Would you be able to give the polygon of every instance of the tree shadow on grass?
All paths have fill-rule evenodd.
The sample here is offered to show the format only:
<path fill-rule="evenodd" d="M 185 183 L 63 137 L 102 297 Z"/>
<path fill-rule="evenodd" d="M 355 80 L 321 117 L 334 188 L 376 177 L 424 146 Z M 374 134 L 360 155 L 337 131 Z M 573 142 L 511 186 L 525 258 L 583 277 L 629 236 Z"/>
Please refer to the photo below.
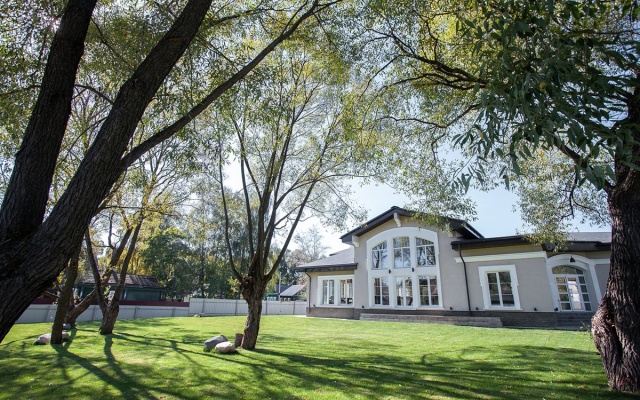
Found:
<path fill-rule="evenodd" d="M 497 359 L 482 358 L 489 350 L 484 347 L 471 347 L 462 352 L 448 356 L 423 354 L 418 363 L 395 357 L 391 354 L 362 354 L 345 361 L 344 357 L 328 358 L 292 352 L 261 349 L 253 351 L 258 355 L 274 357 L 285 361 L 275 365 L 251 365 L 252 371 L 259 381 L 274 373 L 285 375 L 290 382 L 297 382 L 309 389 L 325 395 L 335 392 L 351 397 L 369 397 L 382 398 L 391 397 L 411 399 L 448 398 L 484 398 L 521 399 L 525 394 L 538 398 L 599 398 L 616 399 L 629 398 L 626 394 L 608 392 L 607 387 L 593 382 L 601 381 L 602 370 L 579 369 L 589 353 L 584 351 L 531 346 L 515 347 L 500 349 L 511 355 Z M 262 397 L 277 398 L 296 396 L 293 384 L 279 387 L 258 387 L 257 391 Z"/>

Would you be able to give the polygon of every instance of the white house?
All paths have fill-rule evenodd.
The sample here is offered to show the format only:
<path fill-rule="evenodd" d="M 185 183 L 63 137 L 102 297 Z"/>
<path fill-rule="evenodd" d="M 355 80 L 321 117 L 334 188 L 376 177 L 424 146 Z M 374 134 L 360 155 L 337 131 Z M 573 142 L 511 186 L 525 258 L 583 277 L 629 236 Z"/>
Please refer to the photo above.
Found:
<path fill-rule="evenodd" d="M 611 244 L 609 233 L 572 233 L 564 250 L 555 252 L 547 246 L 532 245 L 521 236 L 485 238 L 469 224 L 461 220 L 449 219 L 450 231 L 444 232 L 438 229 L 423 226 L 413 218 L 414 212 L 394 207 L 340 237 L 350 248 L 296 268 L 308 275 L 308 316 L 360 319 L 437 319 L 468 324 L 487 324 L 513 326 L 532 326 L 549 327 L 577 325 L 588 322 L 596 309 L 607 282 Z"/>

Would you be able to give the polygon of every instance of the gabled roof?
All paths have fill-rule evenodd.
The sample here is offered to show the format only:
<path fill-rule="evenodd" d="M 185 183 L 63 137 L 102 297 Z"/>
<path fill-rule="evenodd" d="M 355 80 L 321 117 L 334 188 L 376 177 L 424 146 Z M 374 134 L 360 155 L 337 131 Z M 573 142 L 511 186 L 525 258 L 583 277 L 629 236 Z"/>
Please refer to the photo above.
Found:
<path fill-rule="evenodd" d="M 331 271 L 336 271 L 353 270 L 357 269 L 357 264 L 355 261 L 355 253 L 354 249 L 351 245 L 349 248 L 332 254 L 328 257 L 295 267 L 296 270 L 304 272 Z"/>
<path fill-rule="evenodd" d="M 567 242 L 563 251 L 610 251 L 611 247 L 611 232 L 572 232 L 567 234 Z M 489 238 L 456 240 L 451 242 L 451 246 L 454 250 L 461 249 L 475 249 L 530 244 L 523 235 L 508 236 Z M 546 251 L 553 251 L 555 246 L 552 244 L 546 244 L 541 247 Z"/>
<path fill-rule="evenodd" d="M 395 215 L 409 217 L 413 217 L 421 213 L 419 213 L 394 206 L 385 212 L 366 222 L 357 228 L 340 237 L 343 243 L 351 243 L 354 236 L 360 236 L 374 229 L 390 220 L 394 219 Z M 464 239 L 473 239 L 484 238 L 481 234 L 466 221 L 458 219 L 445 217 L 451 229 L 459 233 Z"/>

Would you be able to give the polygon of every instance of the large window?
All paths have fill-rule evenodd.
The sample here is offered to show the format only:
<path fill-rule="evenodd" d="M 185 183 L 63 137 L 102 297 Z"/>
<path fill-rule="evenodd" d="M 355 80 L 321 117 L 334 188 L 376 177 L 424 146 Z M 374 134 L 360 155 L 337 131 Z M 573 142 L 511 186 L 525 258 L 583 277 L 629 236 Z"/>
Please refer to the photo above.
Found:
<path fill-rule="evenodd" d="M 320 305 L 339 306 L 353 306 L 354 293 L 353 280 L 353 275 L 348 276 L 323 276 L 319 277 L 319 288 L 321 288 L 318 300 Z"/>
<path fill-rule="evenodd" d="M 420 304 L 422 306 L 435 306 L 439 305 L 439 301 L 437 281 L 437 276 L 433 275 L 434 276 L 419 276 L 419 282 Z"/>
<path fill-rule="evenodd" d="M 591 301 L 587 287 L 587 284 L 584 273 L 581 269 L 567 265 L 559 265 L 552 268 L 553 273 L 559 298 L 560 311 L 592 311 Z"/>
<path fill-rule="evenodd" d="M 411 257 L 410 244 L 409 237 L 397 237 L 393 239 L 394 259 L 394 268 L 411 268 Z"/>
<path fill-rule="evenodd" d="M 511 281 L 510 271 L 502 271 L 500 272 L 488 272 L 487 277 L 489 288 L 491 306 L 506 306 L 511 307 L 515 306 Z"/>
<path fill-rule="evenodd" d="M 348 279 L 342 279 L 338 282 L 340 282 L 340 305 L 346 305 L 353 304 L 353 279 Z"/>
<path fill-rule="evenodd" d="M 412 279 L 409 275 L 409 277 L 396 277 L 396 306 L 412 306 L 413 302 L 413 296 Z"/>
<path fill-rule="evenodd" d="M 417 266 L 430 266 L 435 265 L 435 252 L 434 243 L 428 240 L 420 238 L 416 238 Z"/>
<path fill-rule="evenodd" d="M 374 305 L 389 305 L 389 281 L 388 277 L 380 277 L 378 278 L 374 278 Z"/>
<path fill-rule="evenodd" d="M 438 257 L 438 232 L 422 228 L 410 226 L 404 227 L 400 226 L 384 230 L 367 240 L 369 287 L 369 306 L 384 308 L 442 308 L 440 273 Z"/>
<path fill-rule="evenodd" d="M 506 266 L 484 267 L 479 267 L 480 279 L 483 291 L 483 296 L 484 304 L 486 309 L 520 309 L 517 287 L 518 286 L 515 266 L 511 265 Z"/>
<path fill-rule="evenodd" d="M 387 263 L 387 245 L 386 241 L 375 246 L 372 250 L 372 262 L 373 260 L 372 267 L 374 269 L 384 269 L 388 268 Z"/>
<path fill-rule="evenodd" d="M 322 280 L 323 283 L 322 288 L 323 286 L 322 304 L 335 304 L 334 299 L 335 299 L 334 294 L 334 280 Z"/>

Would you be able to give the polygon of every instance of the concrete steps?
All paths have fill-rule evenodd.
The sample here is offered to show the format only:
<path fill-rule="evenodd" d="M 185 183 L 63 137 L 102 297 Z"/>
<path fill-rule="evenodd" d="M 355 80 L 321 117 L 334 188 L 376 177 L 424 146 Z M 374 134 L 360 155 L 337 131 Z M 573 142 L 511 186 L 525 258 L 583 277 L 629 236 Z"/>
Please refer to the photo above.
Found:
<path fill-rule="evenodd" d="M 461 316 L 420 315 L 411 315 L 362 313 L 359 320 L 376 321 L 403 322 L 422 323 L 428 323 L 445 324 L 471 326 L 488 327 L 502 327 L 503 325 L 502 320 L 498 317 L 483 317 Z"/>
<path fill-rule="evenodd" d="M 586 312 L 582 313 L 566 313 L 557 313 L 557 323 L 556 328 L 561 329 L 578 329 L 591 326 L 591 318 L 593 317 L 593 313 Z"/>

